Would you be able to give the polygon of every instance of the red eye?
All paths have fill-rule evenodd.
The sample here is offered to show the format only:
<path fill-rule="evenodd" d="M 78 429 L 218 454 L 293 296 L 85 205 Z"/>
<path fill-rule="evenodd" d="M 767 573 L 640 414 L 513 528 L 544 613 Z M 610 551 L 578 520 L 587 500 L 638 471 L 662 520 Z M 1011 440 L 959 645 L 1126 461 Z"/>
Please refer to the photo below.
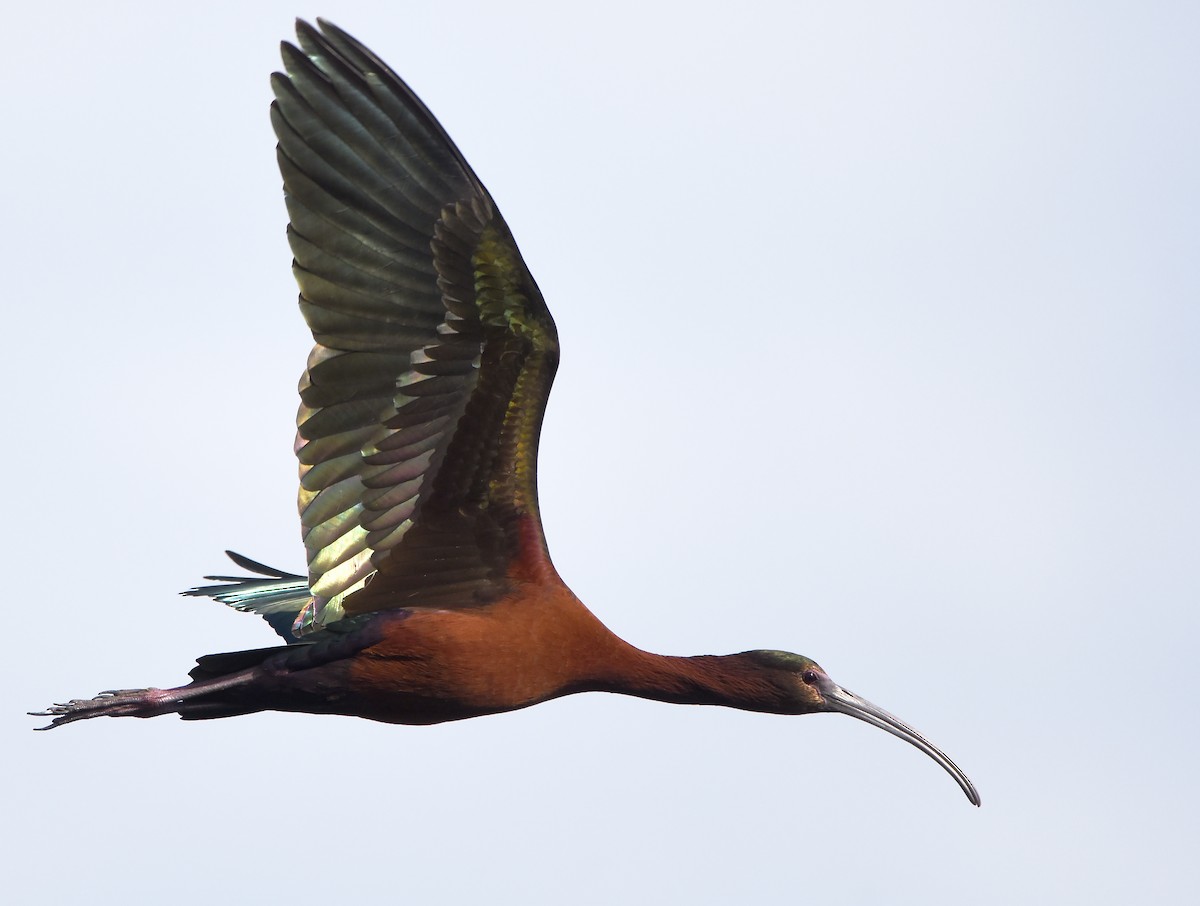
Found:
<path fill-rule="evenodd" d="M 818 675 L 816 671 L 812 670 L 807 670 L 802 673 L 802 678 L 805 683 L 809 685 L 816 685 L 818 681 Z"/>

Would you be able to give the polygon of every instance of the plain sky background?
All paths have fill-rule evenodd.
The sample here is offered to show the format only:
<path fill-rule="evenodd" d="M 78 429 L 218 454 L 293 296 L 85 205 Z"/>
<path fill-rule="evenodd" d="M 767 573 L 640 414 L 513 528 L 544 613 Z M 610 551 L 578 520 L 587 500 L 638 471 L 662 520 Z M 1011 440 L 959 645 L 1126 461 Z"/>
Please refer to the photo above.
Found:
<path fill-rule="evenodd" d="M 5 520 L 7 643 L 0 712 L 4 767 L 0 859 L 6 903 L 410 903 L 591 904 L 792 902 L 965 904 L 1182 902 L 1196 894 L 1200 818 L 1197 652 L 1200 627 L 1200 7 L 1184 2 L 562 4 L 328 2 L 322 7 L 278 3 L 24 3 L 7 11 L 0 70 Z M 302 566 L 291 447 L 296 382 L 310 342 L 296 308 L 266 81 L 295 15 L 325 15 L 362 39 L 414 85 L 493 192 L 556 316 L 564 352 L 541 447 L 542 506 L 553 557 L 570 586 L 618 633 L 645 648 L 680 655 L 778 646 L 816 657 L 838 681 L 921 728 L 974 778 L 985 804 L 976 811 L 937 765 L 891 736 L 842 716 L 775 717 L 592 695 L 434 729 L 393 727 L 345 718 L 268 714 L 214 722 L 99 720 L 40 735 L 24 711 L 107 688 L 180 683 L 197 655 L 272 643 L 262 621 L 175 593 L 225 565 L 226 546 L 288 569 Z"/>

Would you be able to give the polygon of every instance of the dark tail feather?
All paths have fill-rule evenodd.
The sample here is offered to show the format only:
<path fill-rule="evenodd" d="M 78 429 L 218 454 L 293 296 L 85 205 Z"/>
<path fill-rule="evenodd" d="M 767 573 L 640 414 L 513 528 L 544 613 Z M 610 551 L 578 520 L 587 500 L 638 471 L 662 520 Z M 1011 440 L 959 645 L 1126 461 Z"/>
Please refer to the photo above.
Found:
<path fill-rule="evenodd" d="M 282 650 L 279 645 L 266 648 L 213 654 L 202 656 L 197 659 L 197 665 L 188 673 L 194 681 L 205 681 L 235 673 L 258 666 L 266 659 Z"/>

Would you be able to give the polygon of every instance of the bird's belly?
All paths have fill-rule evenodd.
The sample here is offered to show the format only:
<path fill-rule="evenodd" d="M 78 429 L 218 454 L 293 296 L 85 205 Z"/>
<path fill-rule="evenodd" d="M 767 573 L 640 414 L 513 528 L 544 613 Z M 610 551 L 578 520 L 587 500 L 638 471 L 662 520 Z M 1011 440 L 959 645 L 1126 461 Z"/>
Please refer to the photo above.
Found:
<path fill-rule="evenodd" d="M 562 621 L 527 609 L 494 607 L 470 611 L 410 611 L 401 619 L 387 619 L 379 639 L 343 664 L 346 678 L 338 683 L 338 711 L 390 723 L 428 724 L 514 710 L 587 687 L 585 657 L 580 657 L 579 633 L 563 633 Z"/>

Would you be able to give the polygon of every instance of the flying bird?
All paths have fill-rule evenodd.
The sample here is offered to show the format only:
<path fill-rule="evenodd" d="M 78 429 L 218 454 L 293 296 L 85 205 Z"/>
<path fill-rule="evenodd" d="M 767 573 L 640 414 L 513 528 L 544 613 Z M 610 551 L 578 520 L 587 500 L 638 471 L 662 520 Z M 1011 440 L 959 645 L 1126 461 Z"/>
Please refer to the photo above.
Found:
<path fill-rule="evenodd" d="M 298 46 L 282 43 L 284 73 L 274 73 L 271 117 L 278 143 L 300 307 L 316 341 L 301 380 L 296 451 L 300 465 L 299 507 L 308 575 L 279 571 L 237 554 L 228 554 L 249 576 L 217 576 L 184 594 L 203 595 L 264 617 L 287 644 L 200 657 L 185 686 L 111 691 L 49 707 L 47 729 L 98 716 L 221 718 L 267 710 L 350 715 L 391 723 L 422 725 L 515 710 L 572 693 L 601 690 L 679 704 L 718 705 L 775 714 L 844 713 L 888 731 L 920 749 L 950 773 L 974 805 L 981 801 L 971 781 L 942 751 L 894 716 L 840 686 L 813 659 L 781 650 L 757 650 L 722 656 L 672 657 L 641 651 L 606 628 L 563 583 L 549 557 L 539 514 L 536 475 L 539 431 L 560 354 L 556 329 L 548 308 L 490 194 L 432 114 L 401 79 L 372 52 L 336 26 L 318 19 L 318 27 L 297 22 Z"/>

